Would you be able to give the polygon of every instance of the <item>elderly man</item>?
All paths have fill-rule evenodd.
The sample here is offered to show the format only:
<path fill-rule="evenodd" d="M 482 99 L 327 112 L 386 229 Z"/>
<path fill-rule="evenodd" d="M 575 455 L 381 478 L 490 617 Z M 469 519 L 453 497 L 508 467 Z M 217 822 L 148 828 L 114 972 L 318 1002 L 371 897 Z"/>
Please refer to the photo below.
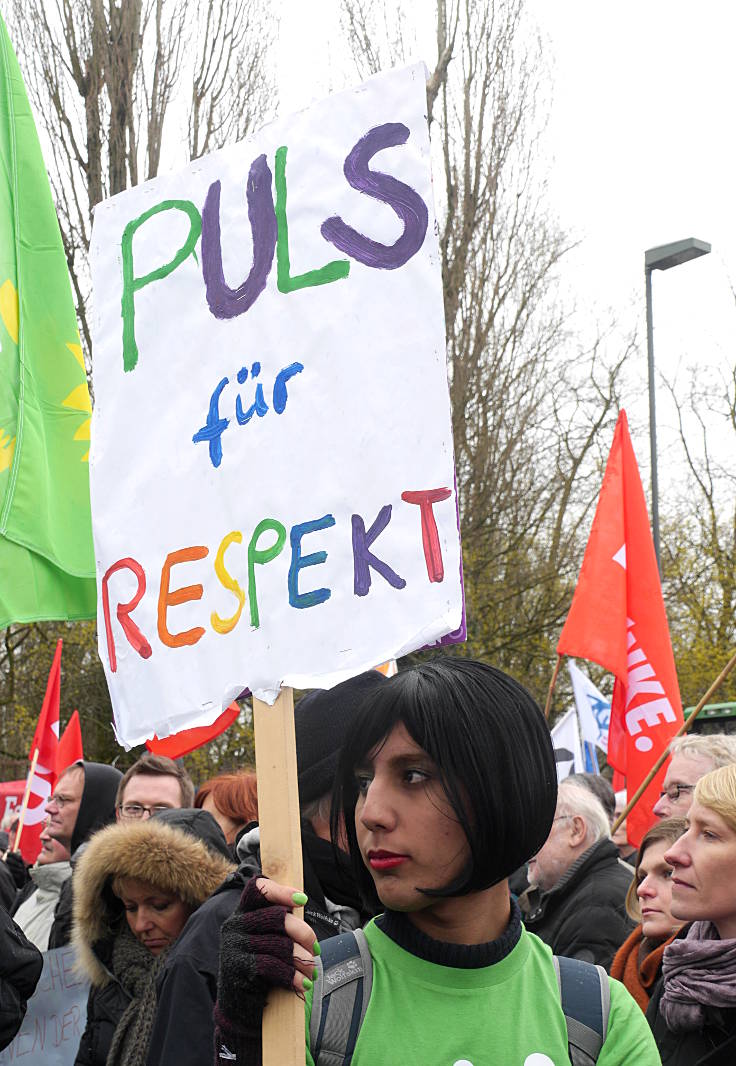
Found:
<path fill-rule="evenodd" d="M 40 835 L 41 851 L 36 862 L 29 872 L 30 878 L 27 884 L 18 892 L 11 913 L 13 919 L 29 940 L 41 951 L 47 950 L 55 912 L 64 883 L 72 874 L 69 848 L 50 835 L 47 825 Z"/>
<path fill-rule="evenodd" d="M 554 953 L 609 967 L 615 953 L 633 927 L 626 915 L 625 898 L 631 879 L 631 869 L 619 859 L 617 846 L 611 841 L 609 822 L 602 805 L 588 789 L 578 784 L 564 781 L 560 784 L 555 816 L 548 839 L 538 853 L 529 862 L 528 876 L 530 887 L 520 899 L 525 926 L 548 944 Z"/>
<path fill-rule="evenodd" d="M 736 762 L 736 736 L 721 734 L 699 735 L 687 734 L 671 742 L 670 749 L 671 758 L 664 778 L 662 794 L 652 810 L 658 818 L 685 817 L 691 805 L 694 787 L 703 775 L 713 770 Z"/>

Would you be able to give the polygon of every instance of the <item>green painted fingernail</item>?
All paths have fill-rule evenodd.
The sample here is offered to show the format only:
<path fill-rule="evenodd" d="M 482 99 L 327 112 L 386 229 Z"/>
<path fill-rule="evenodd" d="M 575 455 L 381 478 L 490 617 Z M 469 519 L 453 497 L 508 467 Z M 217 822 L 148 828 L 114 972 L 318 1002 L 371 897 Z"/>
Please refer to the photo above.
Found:
<path fill-rule="evenodd" d="M 292 894 L 292 899 L 295 905 L 300 906 L 304 906 L 307 902 L 308 898 L 307 895 L 302 892 L 296 892 Z"/>
<path fill-rule="evenodd" d="M 305 991 L 310 991 L 313 987 L 313 981 L 306 977 L 303 977 L 303 986 Z"/>
<path fill-rule="evenodd" d="M 314 966 L 313 973 L 313 980 L 316 981 L 318 977 L 318 968 Z"/>
<path fill-rule="evenodd" d="M 321 948 L 319 942 L 315 941 L 314 945 L 313 946 L 313 954 L 317 956 L 321 956 Z"/>

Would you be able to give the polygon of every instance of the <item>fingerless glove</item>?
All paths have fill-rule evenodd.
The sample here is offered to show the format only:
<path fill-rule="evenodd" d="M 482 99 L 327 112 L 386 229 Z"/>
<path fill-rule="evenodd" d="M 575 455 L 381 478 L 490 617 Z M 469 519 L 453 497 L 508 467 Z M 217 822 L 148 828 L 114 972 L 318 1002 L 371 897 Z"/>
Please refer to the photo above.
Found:
<path fill-rule="evenodd" d="M 220 1049 L 223 1043 L 241 1066 L 260 1066 L 262 1058 L 261 1043 L 261 1023 L 269 989 L 276 987 L 291 988 L 295 972 L 293 957 L 294 943 L 285 931 L 287 908 L 271 904 L 257 887 L 255 876 L 246 883 L 237 909 L 223 924 L 221 932 L 217 1001 L 215 1007 L 215 1063 L 221 1064 Z"/>

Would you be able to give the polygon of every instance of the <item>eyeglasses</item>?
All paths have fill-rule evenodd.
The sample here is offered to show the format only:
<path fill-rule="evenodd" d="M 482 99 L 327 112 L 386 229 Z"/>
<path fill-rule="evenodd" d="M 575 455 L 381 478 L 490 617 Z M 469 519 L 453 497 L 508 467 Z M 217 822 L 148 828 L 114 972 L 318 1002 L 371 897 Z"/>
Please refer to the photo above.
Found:
<path fill-rule="evenodd" d="M 574 816 L 570 815 L 566 815 L 564 816 L 558 816 L 554 818 L 552 824 L 553 824 L 558 821 L 563 820 L 568 820 L 572 818 Z"/>
<path fill-rule="evenodd" d="M 161 805 L 147 806 L 136 804 L 125 804 L 118 807 L 122 817 L 128 819 L 141 819 L 146 815 L 151 816 L 160 812 L 172 809 L 169 805 Z"/>
<path fill-rule="evenodd" d="M 67 804 L 74 803 L 78 798 L 71 796 L 66 796 L 59 794 L 53 794 L 48 798 L 47 804 L 55 804 L 61 811 Z"/>
<path fill-rule="evenodd" d="M 672 784 L 660 793 L 660 799 L 664 798 L 665 796 L 673 802 L 678 800 L 681 793 L 691 791 L 695 788 L 695 784 Z"/>

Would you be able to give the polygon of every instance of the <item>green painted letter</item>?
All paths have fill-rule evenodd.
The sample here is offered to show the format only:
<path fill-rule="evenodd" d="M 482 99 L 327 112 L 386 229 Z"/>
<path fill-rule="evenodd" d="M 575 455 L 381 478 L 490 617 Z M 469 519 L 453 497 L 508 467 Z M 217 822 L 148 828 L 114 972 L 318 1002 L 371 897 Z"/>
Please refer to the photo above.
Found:
<path fill-rule="evenodd" d="M 286 210 L 287 197 L 286 174 L 286 165 L 287 147 L 277 149 L 275 159 L 275 175 L 276 197 L 275 211 L 277 223 L 277 285 L 280 292 L 287 293 L 302 288 L 326 284 L 347 277 L 350 269 L 350 260 L 333 260 L 321 268 L 312 270 L 297 276 L 291 276 L 287 215 Z"/>
<path fill-rule="evenodd" d="M 283 524 L 273 519 L 264 519 L 256 526 L 248 546 L 248 590 L 251 625 L 256 628 L 260 626 L 257 601 L 255 575 L 255 563 L 264 564 L 270 562 L 282 551 L 286 538 L 286 530 Z M 270 530 L 276 534 L 276 539 L 272 546 L 262 550 L 257 549 L 257 543 L 262 533 Z"/>
<path fill-rule="evenodd" d="M 125 372 L 133 370 L 138 362 L 138 350 L 135 337 L 135 311 L 134 298 L 136 292 L 151 282 L 165 278 L 174 270 L 192 253 L 201 233 L 201 216 L 195 205 L 189 200 L 170 200 L 159 203 L 128 223 L 123 232 L 121 244 L 123 277 L 122 313 L 123 323 L 123 363 Z M 178 210 L 183 212 L 190 218 L 190 229 L 186 241 L 169 262 L 140 278 L 134 276 L 132 243 L 134 235 L 141 225 L 154 215 L 167 210 Z"/>

